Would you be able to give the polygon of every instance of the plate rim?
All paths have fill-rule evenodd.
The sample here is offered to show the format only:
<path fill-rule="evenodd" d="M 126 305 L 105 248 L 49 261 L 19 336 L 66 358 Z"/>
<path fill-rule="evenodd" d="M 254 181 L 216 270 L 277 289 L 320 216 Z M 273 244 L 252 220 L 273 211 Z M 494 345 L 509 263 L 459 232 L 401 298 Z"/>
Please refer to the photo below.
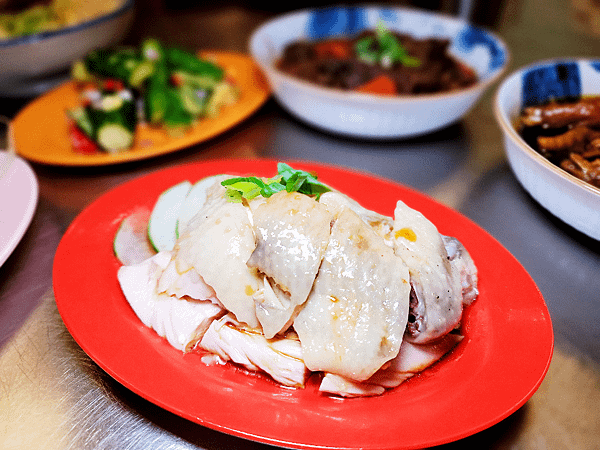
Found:
<path fill-rule="evenodd" d="M 30 226 L 36 211 L 39 198 L 39 185 L 34 171 L 26 161 L 9 151 L 0 150 L 0 169 L 2 169 L 4 162 L 9 160 L 10 158 L 14 158 L 6 170 L 11 170 L 12 166 L 28 181 L 27 185 L 29 189 L 27 195 L 28 202 L 16 229 L 12 230 L 11 238 L 7 240 L 7 245 L 0 249 L 0 267 L 4 264 L 14 251 L 24 236 Z M 6 174 L 0 171 L 0 182 Z"/>

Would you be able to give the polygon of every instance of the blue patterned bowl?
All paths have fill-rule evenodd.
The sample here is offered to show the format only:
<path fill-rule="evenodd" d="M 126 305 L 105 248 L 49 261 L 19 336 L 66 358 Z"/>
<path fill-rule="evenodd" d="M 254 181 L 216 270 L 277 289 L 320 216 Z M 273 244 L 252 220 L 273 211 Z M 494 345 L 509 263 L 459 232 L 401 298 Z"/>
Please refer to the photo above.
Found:
<path fill-rule="evenodd" d="M 458 120 L 470 110 L 487 87 L 500 77 L 508 64 L 509 54 L 504 42 L 489 31 L 470 25 L 462 20 L 437 13 L 407 8 L 381 7 L 351 7 L 337 6 L 328 8 L 304 10 L 283 15 L 267 22 L 254 31 L 250 40 L 250 53 L 265 73 L 280 104 L 293 115 L 316 127 L 332 132 L 350 136 L 369 138 L 405 138 L 424 134 L 444 127 Z M 418 38 L 434 37 L 448 38 L 452 41 L 451 54 L 477 71 L 480 80 L 476 85 L 462 90 L 446 93 L 391 97 L 352 92 L 345 92 L 321 87 L 294 78 L 276 69 L 275 64 L 287 44 L 300 39 L 313 40 L 342 35 L 354 35 L 365 29 L 374 29 L 381 20 L 388 29 L 410 34 Z"/>
<path fill-rule="evenodd" d="M 553 99 L 572 98 L 593 95 L 600 95 L 600 59 L 557 59 L 536 63 L 519 69 L 506 78 L 499 87 L 494 100 L 494 113 L 503 134 L 505 152 L 512 170 L 518 180 L 536 201 L 555 216 L 581 232 L 600 241 L 600 190 L 563 170 L 546 159 L 527 144 L 518 133 L 515 126 L 522 108 L 546 102 Z"/>
<path fill-rule="evenodd" d="M 11 97 L 33 96 L 41 93 L 68 78 L 68 74 L 64 73 L 74 60 L 82 57 L 93 48 L 108 46 L 118 43 L 127 31 L 134 17 L 134 0 L 124 0 L 118 9 L 98 18 L 63 28 L 10 39 L 0 39 L 0 96 Z"/>

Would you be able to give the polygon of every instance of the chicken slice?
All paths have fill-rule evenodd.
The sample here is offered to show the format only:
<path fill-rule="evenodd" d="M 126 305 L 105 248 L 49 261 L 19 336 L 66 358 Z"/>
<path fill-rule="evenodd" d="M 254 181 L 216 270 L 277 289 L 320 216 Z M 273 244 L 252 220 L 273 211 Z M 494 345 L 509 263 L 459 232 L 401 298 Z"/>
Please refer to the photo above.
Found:
<path fill-rule="evenodd" d="M 319 202 L 324 205 L 336 215 L 345 207 L 349 208 L 355 212 L 363 221 L 374 229 L 385 241 L 388 246 L 393 247 L 393 240 L 392 236 L 393 220 L 391 217 L 380 214 L 363 207 L 357 201 L 346 195 L 336 191 L 330 191 L 321 195 Z"/>
<path fill-rule="evenodd" d="M 290 327 L 300 308 L 294 308 L 291 302 L 289 293 L 282 290 L 277 284 L 270 280 L 265 275 L 263 284 L 263 288 L 258 290 L 253 296 L 256 307 L 256 313 L 263 329 L 263 333 L 267 338 L 271 338 L 280 333 L 286 330 Z"/>
<path fill-rule="evenodd" d="M 178 240 L 175 246 L 177 269 L 179 273 L 184 273 L 192 267 L 215 292 L 216 296 L 224 307 L 233 313 L 238 320 L 254 328 L 259 326 L 255 311 L 253 294 L 262 287 L 262 281 L 255 270 L 249 268 L 246 264 L 256 245 L 254 233 L 249 217 L 248 208 L 240 203 L 218 202 L 217 206 L 207 211 L 198 213 L 190 222 Z"/>
<path fill-rule="evenodd" d="M 310 370 L 331 372 L 353 380 L 363 381 L 373 375 L 383 364 L 396 356 L 399 350 L 407 321 L 410 290 L 408 268 L 371 228 L 363 222 L 357 214 L 348 208 L 343 208 L 334 224 L 321 267 L 308 300 L 294 321 L 294 327 L 300 338 L 306 365 Z"/>
<path fill-rule="evenodd" d="M 470 255 L 461 242 L 456 239 L 457 238 L 442 235 L 443 240 L 454 275 L 459 277 L 462 289 L 463 305 L 470 305 L 478 296 L 478 274 L 477 269 Z"/>
<path fill-rule="evenodd" d="M 225 196 L 226 188 L 220 184 L 221 182 L 232 177 L 229 175 L 219 175 L 214 177 L 214 181 L 206 190 L 206 197 L 198 212 L 182 224 L 179 230 L 179 236 L 183 235 L 187 229 L 193 229 L 197 227 L 199 222 L 202 222 L 219 208 L 228 202 Z"/>
<path fill-rule="evenodd" d="M 319 388 L 319 391 L 345 397 L 352 397 L 380 395 L 387 389 L 395 388 L 406 380 L 428 368 L 447 354 L 462 340 L 462 336 L 454 334 L 449 334 L 433 343 L 419 345 L 407 341 L 403 341 L 398 355 L 387 363 L 370 378 L 362 382 L 352 381 L 340 376 L 329 373 L 325 374 Z"/>
<path fill-rule="evenodd" d="M 176 260 L 172 259 L 161 274 L 158 282 L 157 291 L 169 295 L 173 295 L 179 298 L 188 297 L 198 300 L 209 300 L 216 304 L 220 305 L 215 292 L 202 278 L 193 267 L 182 273 L 178 272 Z"/>
<path fill-rule="evenodd" d="M 310 374 L 303 361 L 301 344 L 295 332 L 289 332 L 285 335 L 272 339 L 266 339 L 259 329 L 252 329 L 238 322 L 230 313 L 212 323 L 199 345 L 199 347 L 215 354 L 226 361 L 231 361 L 253 371 L 264 371 L 281 384 L 293 387 L 303 387 Z"/>
<path fill-rule="evenodd" d="M 324 375 L 324 376 L 319 386 L 319 391 L 344 397 L 350 398 L 354 397 L 377 396 L 383 394 L 385 391 L 385 387 L 364 382 L 350 380 L 339 375 L 328 373 Z"/>
<path fill-rule="evenodd" d="M 394 233 L 395 253 L 409 266 L 411 290 L 409 323 L 407 329 L 407 338 L 416 343 L 430 342 L 449 332 L 459 324 L 462 314 L 462 289 L 459 277 L 454 275 L 442 237 L 435 226 L 423 214 L 409 207 L 399 200 L 394 213 Z"/>
<path fill-rule="evenodd" d="M 329 237 L 333 215 L 325 207 L 306 195 L 295 192 L 289 193 L 284 191 L 274 194 L 253 211 L 253 221 L 257 244 L 247 263 L 249 267 L 256 268 L 274 281 L 280 290 L 290 298 L 282 298 L 278 305 L 273 303 L 256 301 L 256 313 L 266 337 L 270 338 L 280 332 L 285 330 L 297 307 L 305 302 L 311 289 L 322 259 Z"/>
<path fill-rule="evenodd" d="M 371 384 L 377 384 L 387 388 L 394 388 L 410 377 L 421 372 L 432 365 L 443 357 L 453 349 L 464 337 L 457 334 L 450 333 L 433 342 L 425 344 L 417 344 L 404 340 L 402 344 L 398 355 L 380 370 L 373 375 L 367 382 Z"/>
<path fill-rule="evenodd" d="M 154 330 L 160 336 L 165 337 L 172 346 L 184 352 L 190 351 L 202 337 L 212 321 L 225 313 L 223 309 L 209 301 L 199 301 L 182 299 L 162 293 L 157 292 L 158 279 L 171 260 L 170 252 L 161 252 L 156 255 L 136 265 L 121 266 L 118 271 L 118 279 L 123 292 L 132 309 L 143 323 Z"/>

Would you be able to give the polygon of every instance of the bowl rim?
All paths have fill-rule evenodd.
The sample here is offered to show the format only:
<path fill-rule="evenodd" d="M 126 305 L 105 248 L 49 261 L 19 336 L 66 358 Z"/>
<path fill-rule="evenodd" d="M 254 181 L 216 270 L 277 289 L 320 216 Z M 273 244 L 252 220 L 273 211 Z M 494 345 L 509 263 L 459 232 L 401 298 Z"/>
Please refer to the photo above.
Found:
<path fill-rule="evenodd" d="M 600 63 L 600 58 L 580 57 L 556 57 L 538 61 L 524 65 L 516 69 L 512 72 L 501 82 L 496 91 L 493 103 L 493 110 L 496 120 L 504 134 L 516 144 L 521 151 L 521 153 L 541 167 L 546 169 L 568 182 L 570 182 L 595 196 L 600 197 L 600 189 L 580 179 L 552 163 L 528 145 L 516 130 L 508 115 L 508 113 L 500 107 L 501 97 L 501 93 L 508 83 L 518 78 L 525 72 L 534 68 L 539 67 L 566 62 L 585 63 L 594 61 Z M 600 96 L 600 92 L 596 95 Z"/>
<path fill-rule="evenodd" d="M 323 97 L 333 100 L 342 100 L 363 103 L 380 103 L 391 104 L 422 103 L 459 97 L 463 95 L 474 95 L 485 90 L 505 73 L 511 60 L 511 54 L 504 40 L 498 35 L 485 27 L 472 24 L 466 20 L 444 13 L 408 6 L 389 6 L 367 3 L 350 6 L 354 8 L 383 8 L 392 10 L 423 14 L 429 16 L 451 21 L 483 31 L 492 38 L 502 49 L 505 55 L 504 63 L 493 71 L 492 75 L 484 80 L 480 79 L 474 85 L 453 91 L 419 94 L 405 94 L 392 96 L 381 94 L 357 92 L 319 86 L 313 83 L 293 77 L 277 69 L 273 63 L 265 64 L 258 58 L 253 50 L 255 41 L 260 33 L 268 26 L 281 20 L 295 16 L 310 13 L 311 11 L 351 7 L 344 4 L 335 4 L 328 6 L 299 9 L 275 16 L 260 24 L 250 35 L 249 44 L 250 53 L 256 62 L 269 77 L 279 77 L 297 88 L 306 90 L 316 96 Z M 455 56 L 459 60 L 464 63 L 462 59 Z"/>
<path fill-rule="evenodd" d="M 111 20 L 119 16 L 132 9 L 135 3 L 135 0 L 125 0 L 119 8 L 109 13 L 93 19 L 55 30 L 48 30 L 33 34 L 6 39 L 0 39 L 0 50 L 24 44 L 32 44 L 52 38 L 77 32 Z"/>

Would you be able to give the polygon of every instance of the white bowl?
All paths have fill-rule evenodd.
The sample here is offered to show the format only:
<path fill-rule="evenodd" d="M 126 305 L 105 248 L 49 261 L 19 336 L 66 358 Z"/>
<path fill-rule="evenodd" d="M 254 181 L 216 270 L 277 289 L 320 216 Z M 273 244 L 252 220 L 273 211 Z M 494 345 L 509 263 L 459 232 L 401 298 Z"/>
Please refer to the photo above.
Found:
<path fill-rule="evenodd" d="M 521 184 L 539 204 L 564 222 L 596 240 L 600 240 L 600 190 L 563 170 L 546 159 L 527 144 L 520 136 L 514 126 L 522 108 L 555 98 L 591 95 L 600 95 L 600 59 L 555 59 L 526 66 L 514 72 L 503 81 L 497 91 L 494 103 L 494 113 L 503 134 L 505 151 L 511 168 Z M 561 67 L 559 74 L 557 67 Z"/>
<path fill-rule="evenodd" d="M 462 20 L 437 13 L 408 8 L 364 6 L 337 6 L 326 8 L 304 10 L 283 15 L 267 22 L 254 31 L 250 39 L 250 53 L 265 73 L 280 104 L 293 115 L 319 128 L 344 135 L 369 138 L 405 138 L 424 134 L 444 127 L 458 120 L 469 111 L 487 87 L 500 76 L 508 64 L 509 54 L 504 42 L 498 37 L 488 31 L 473 26 Z M 294 78 L 276 69 L 275 64 L 287 44 L 300 39 L 314 40 L 339 35 L 354 35 L 365 29 L 374 29 L 381 19 L 388 29 L 422 38 L 435 37 L 451 39 L 451 53 L 476 71 L 481 81 L 472 87 L 448 93 L 390 97 L 368 94 L 347 92 L 321 87 Z"/>
<path fill-rule="evenodd" d="M 125 0 L 120 8 L 106 15 L 86 22 L 52 31 L 26 36 L 0 40 L 0 96 L 15 97 L 36 95 L 52 87 L 56 83 L 65 79 L 65 74 L 61 73 L 68 69 L 73 61 L 82 57 L 92 49 L 116 44 L 123 38 L 133 18 L 134 8 L 134 0 Z"/>

